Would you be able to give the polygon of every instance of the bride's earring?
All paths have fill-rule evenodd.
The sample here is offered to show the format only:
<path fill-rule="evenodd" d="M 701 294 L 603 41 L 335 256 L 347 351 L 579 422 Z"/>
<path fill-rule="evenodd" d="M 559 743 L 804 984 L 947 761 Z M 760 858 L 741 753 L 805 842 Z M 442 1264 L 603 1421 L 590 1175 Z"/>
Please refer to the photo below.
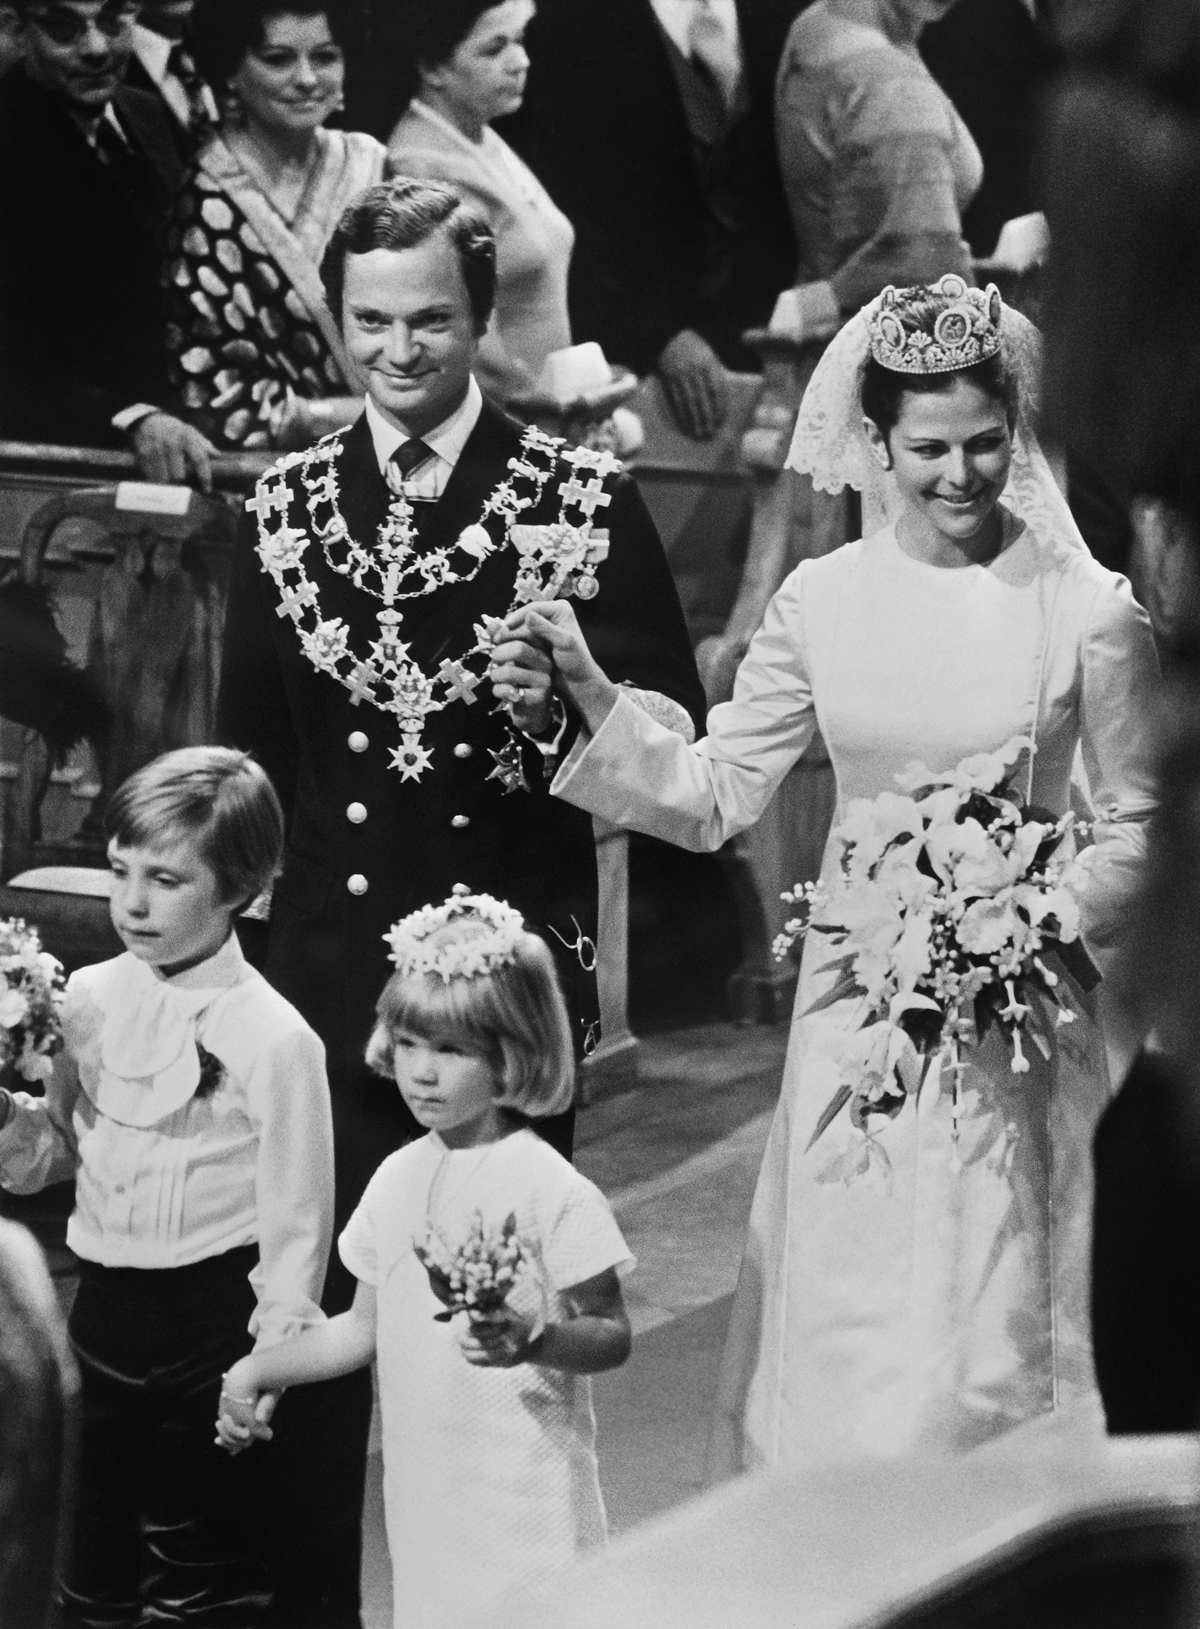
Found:
<path fill-rule="evenodd" d="M 873 459 L 882 470 L 890 472 L 892 468 L 892 459 L 885 439 L 872 419 L 864 415 L 863 422 L 863 430 Z"/>

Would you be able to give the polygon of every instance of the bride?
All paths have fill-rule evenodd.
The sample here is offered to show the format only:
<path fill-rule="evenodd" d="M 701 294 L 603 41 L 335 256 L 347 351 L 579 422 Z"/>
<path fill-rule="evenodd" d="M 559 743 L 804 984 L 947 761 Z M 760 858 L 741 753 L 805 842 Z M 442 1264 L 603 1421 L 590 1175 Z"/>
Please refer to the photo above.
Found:
<path fill-rule="evenodd" d="M 519 708 L 553 680 L 571 696 L 583 726 L 551 790 L 613 823 L 707 850 L 753 823 L 819 727 L 836 769 L 839 817 L 851 800 L 894 789 L 894 775 L 919 759 L 936 772 L 1023 735 L 1035 743 L 1021 764 L 1020 789 L 1030 803 L 1064 813 L 1078 745 L 1097 817 L 1082 909 L 1086 945 L 1103 970 L 1135 882 L 1154 797 L 1149 722 L 1158 674 L 1148 623 L 1127 584 L 1089 556 L 1032 431 L 1039 357 L 1036 330 L 999 300 L 949 276 L 936 285 L 888 291 L 845 326 L 822 359 L 802 404 L 791 459 L 821 489 L 860 488 L 868 536 L 799 566 L 778 591 L 742 664 L 732 701 L 711 711 L 707 738 L 692 747 L 651 719 L 599 671 L 564 600 L 518 611 L 495 659 L 500 690 Z M 1091 998 L 1072 992 L 1077 1022 L 1055 1033 L 1050 1058 L 1015 1076 L 997 1032 L 968 1053 L 955 1142 L 952 1095 L 938 1065 L 895 1117 L 868 1123 L 878 1160 L 855 1157 L 864 1136 L 844 1109 L 813 1141 L 814 1128 L 841 1081 L 838 1056 L 857 1014 L 852 999 L 813 1009 L 833 980 L 823 966 L 839 954 L 812 935 L 805 949 L 783 1085 L 756 1192 L 722 1371 L 713 1446 L 714 1475 L 767 1465 L 806 1469 L 853 1457 L 964 1451 L 1034 1415 L 1095 1400 L 1088 1313 L 1092 1132 L 1111 1089 Z M 829 844 L 824 874 L 836 867 L 838 844 Z"/>

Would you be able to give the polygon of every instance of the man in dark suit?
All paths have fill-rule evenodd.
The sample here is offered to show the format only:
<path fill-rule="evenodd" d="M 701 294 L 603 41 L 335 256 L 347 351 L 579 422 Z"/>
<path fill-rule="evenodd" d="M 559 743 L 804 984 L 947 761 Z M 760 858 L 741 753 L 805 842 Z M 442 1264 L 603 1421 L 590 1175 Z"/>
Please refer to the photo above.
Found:
<path fill-rule="evenodd" d="M 121 85 L 130 53 L 134 8 L 120 0 L 20 0 L 17 11 L 25 59 L 0 84 L 0 303 L 0 433 L 16 438 L 133 447 L 149 479 L 210 481 L 210 445 L 202 435 L 167 410 L 170 398 L 159 306 L 160 250 L 156 236 L 181 165 L 165 114 L 153 98 Z"/>
<path fill-rule="evenodd" d="M 133 28 L 133 50 L 126 76 L 126 84 L 158 98 L 166 114 L 182 160 L 193 156 L 218 120 L 218 110 L 213 91 L 201 75 L 184 39 L 195 0 L 144 0 Z"/>
<path fill-rule="evenodd" d="M 346 213 L 324 262 L 325 287 L 351 356 L 369 382 L 366 413 L 310 465 L 286 460 L 263 479 L 236 553 L 227 618 L 219 719 L 223 739 L 254 751 L 275 782 L 289 820 L 284 866 L 274 890 L 265 972 L 325 1039 L 333 1094 L 339 1218 L 343 1222 L 375 1167 L 413 1128 L 397 1092 L 366 1073 L 362 1060 L 377 998 L 391 970 L 382 936 L 395 919 L 463 884 L 514 903 L 556 953 L 581 1054 L 598 1015 L 590 952 L 597 930 L 597 877 L 591 820 L 549 796 L 546 769 L 569 742 L 572 725 L 560 708 L 544 709 L 540 741 L 518 733 L 489 683 L 462 665 L 487 621 L 512 607 L 519 558 L 492 495 L 531 493 L 536 483 L 518 467 L 527 459 L 547 472 L 540 501 L 516 516 L 523 525 L 590 519 L 607 533 L 607 552 L 579 582 L 579 620 L 609 675 L 658 696 L 654 704 L 700 724 L 704 702 L 679 604 L 656 531 L 631 480 L 538 451 L 522 454 L 522 430 L 482 398 L 471 371 L 494 298 L 494 246 L 490 228 L 443 187 L 400 180 L 372 190 Z M 355 1623 L 359 1512 L 369 1395 L 354 1376 L 320 1389 L 302 1433 L 295 1424 L 303 1393 L 280 1405 L 273 1456 L 293 1431 L 302 1449 L 288 1483 L 296 1500 L 286 1557 L 274 1570 L 290 1591 L 283 1622 Z M 414 550 L 388 588 L 385 526 L 400 494 L 416 516 Z M 353 1284 L 337 1264 L 326 1287 L 330 1311 L 348 1305 Z M 316 642 L 319 624 L 336 643 L 345 635 L 343 658 Z M 552 1128 L 552 1139 L 569 1151 L 570 1122 Z M 306 1599 L 326 1602 L 313 1620 L 302 1618 Z M 404 706 L 393 683 L 403 667 Z"/>
<path fill-rule="evenodd" d="M 531 66 L 523 108 L 499 126 L 572 221 L 577 235 L 568 292 L 575 339 L 600 341 L 611 360 L 660 375 L 680 425 L 701 439 L 715 433 L 726 413 L 725 369 L 757 366 L 739 339 L 743 329 L 768 323 L 776 295 L 795 278 L 796 256 L 777 166 L 773 116 L 774 79 L 788 27 L 805 0 L 542 0 L 526 37 Z"/>

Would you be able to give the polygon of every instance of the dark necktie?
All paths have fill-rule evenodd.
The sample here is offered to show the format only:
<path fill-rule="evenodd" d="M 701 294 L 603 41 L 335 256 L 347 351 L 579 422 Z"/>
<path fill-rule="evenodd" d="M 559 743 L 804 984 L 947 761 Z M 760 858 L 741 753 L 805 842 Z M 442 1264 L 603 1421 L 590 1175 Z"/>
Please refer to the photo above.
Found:
<path fill-rule="evenodd" d="M 116 129 L 106 113 L 95 128 L 94 141 L 97 154 L 144 229 L 153 237 L 157 235 L 166 202 L 156 171 L 141 152 Z"/>
<path fill-rule="evenodd" d="M 190 53 L 183 44 L 178 42 L 172 47 L 167 64 L 167 71 L 179 82 L 186 96 L 188 111 L 187 127 L 190 134 L 195 137 L 203 136 L 213 127 L 205 92 L 205 82 L 200 74 Z"/>
<path fill-rule="evenodd" d="M 406 481 L 415 470 L 434 456 L 433 450 L 420 439 L 410 438 L 402 442 L 389 457 L 390 469 L 395 470 L 400 482 Z"/>

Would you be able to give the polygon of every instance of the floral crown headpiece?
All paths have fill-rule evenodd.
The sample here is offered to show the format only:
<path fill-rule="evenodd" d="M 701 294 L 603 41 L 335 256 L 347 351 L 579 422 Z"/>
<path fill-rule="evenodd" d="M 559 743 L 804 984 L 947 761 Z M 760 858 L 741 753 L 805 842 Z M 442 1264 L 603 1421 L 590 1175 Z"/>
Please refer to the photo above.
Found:
<path fill-rule="evenodd" d="M 996 355 L 1001 347 L 1002 300 L 994 283 L 983 291 L 969 287 L 961 277 L 949 273 L 934 284 L 901 289 L 886 287 L 870 320 L 870 355 L 887 370 L 901 373 L 923 375 L 960 371 Z M 908 324 L 916 317 L 913 307 L 931 304 L 942 307 L 935 318 L 932 332 Z"/>
<path fill-rule="evenodd" d="M 424 906 L 393 925 L 382 937 L 390 946 L 390 958 L 403 977 L 432 973 L 448 984 L 452 979 L 483 977 L 515 961 L 517 946 L 525 931 L 523 916 L 515 908 L 487 894 L 471 894 L 465 885 L 458 884 L 443 904 Z M 457 922 L 478 924 L 483 931 L 436 947 L 428 941 L 441 930 Z"/>

